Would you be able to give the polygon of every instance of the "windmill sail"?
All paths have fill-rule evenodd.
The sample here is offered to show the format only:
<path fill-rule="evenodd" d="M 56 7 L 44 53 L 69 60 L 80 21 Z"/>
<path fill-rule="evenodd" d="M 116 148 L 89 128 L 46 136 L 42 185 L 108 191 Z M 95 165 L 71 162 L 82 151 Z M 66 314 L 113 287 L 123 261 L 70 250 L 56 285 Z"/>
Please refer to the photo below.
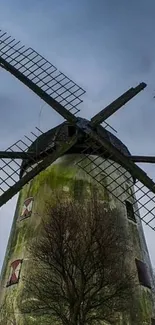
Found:
<path fill-rule="evenodd" d="M 152 229 L 155 230 L 155 194 L 148 189 L 142 182 L 136 180 L 134 186 L 134 191 L 135 195 L 133 197 L 133 191 L 132 176 L 124 169 L 114 161 L 113 162 L 112 157 L 105 149 L 105 154 L 106 158 L 101 161 L 96 153 L 96 149 L 90 154 L 92 155 L 87 154 L 78 161 L 78 166 L 82 169 L 95 180 L 95 181 L 108 190 L 109 194 L 114 197 L 122 203 L 126 204 L 126 200 L 123 199 L 123 194 L 127 199 L 131 200 L 136 207 L 134 210 L 134 214 L 141 218 L 142 221 Z M 103 169 L 103 162 L 106 162 L 107 167 Z M 118 186 L 121 190 L 118 195 L 117 190 Z M 116 174 L 118 175 L 116 179 Z"/>
<path fill-rule="evenodd" d="M 0 66 L 7 70 L 26 85 L 32 90 L 39 96 L 66 118 L 67 117 L 63 115 L 68 112 L 73 112 L 67 115 L 71 118 L 72 114 L 76 114 L 80 111 L 78 107 L 82 101 L 81 97 L 86 91 L 83 89 L 61 72 L 57 70 L 57 68 L 48 61 L 34 50 L 31 47 L 27 48 L 18 41 L 9 36 L 4 32 L 0 29 Z"/>
<path fill-rule="evenodd" d="M 32 143 L 36 140 L 37 142 L 37 137 L 33 131 L 32 133 L 35 138 L 31 139 L 25 135 L 25 140 L 19 140 L 5 151 L 11 153 L 12 152 L 15 157 L 16 150 L 20 150 L 20 154 L 24 154 L 25 158 L 29 161 L 29 168 L 25 168 L 24 173 L 23 171 L 21 176 L 22 165 L 21 167 L 21 161 L 12 158 L 8 159 L 1 158 L 0 161 L 0 207 L 3 205 L 22 189 L 22 187 L 42 171 L 45 169 L 53 162 L 71 148 L 76 142 L 78 138 L 78 133 L 72 137 L 67 141 L 65 143 L 63 142 L 56 148 L 53 140 L 53 147 L 51 142 L 49 148 L 47 144 L 47 149 L 42 152 L 36 150 L 36 155 L 29 155 L 29 148 Z M 40 131 L 41 135 L 43 133 Z"/>
<path fill-rule="evenodd" d="M 101 111 L 94 116 L 91 120 L 91 125 L 94 126 L 95 126 L 102 123 L 124 105 L 134 97 L 147 86 L 145 83 L 140 83 L 137 87 L 133 88 L 131 88 L 127 91 L 124 93 L 114 101 L 111 103 Z"/>
<path fill-rule="evenodd" d="M 153 230 L 155 230 L 155 182 L 139 167 L 129 159 L 129 154 L 127 147 L 122 146 L 122 142 L 109 132 L 104 132 L 104 140 L 100 133 L 99 143 L 95 138 L 88 138 L 85 144 L 85 148 L 82 152 L 82 158 L 80 158 L 77 164 L 82 169 L 93 179 L 102 186 L 107 189 L 110 195 L 111 195 L 125 205 L 128 199 L 134 204 L 134 214 Z M 103 144 L 107 140 L 110 145 L 104 147 Z M 118 155 L 114 153 L 115 149 L 118 150 Z M 118 158 L 122 155 L 122 161 Z M 100 131 L 101 133 L 101 126 Z"/>
<path fill-rule="evenodd" d="M 32 131 L 31 136 L 31 137 L 26 136 L 22 139 L 19 140 L 8 148 L 3 152 L 1 152 L 0 163 L 0 200 L 1 200 L 2 195 L 3 195 L 19 181 L 21 168 L 21 161 L 23 158 L 26 159 L 32 159 L 32 164 L 34 165 L 38 162 L 37 156 L 37 152 L 35 152 L 35 155 L 31 156 L 31 153 L 28 152 L 29 147 L 37 137 L 37 135 L 33 132 Z M 37 132 L 38 130 L 40 136 L 43 132 L 39 129 L 37 128 Z M 2 201 L 0 201 L 0 205 L 1 206 L 2 205 Z"/>

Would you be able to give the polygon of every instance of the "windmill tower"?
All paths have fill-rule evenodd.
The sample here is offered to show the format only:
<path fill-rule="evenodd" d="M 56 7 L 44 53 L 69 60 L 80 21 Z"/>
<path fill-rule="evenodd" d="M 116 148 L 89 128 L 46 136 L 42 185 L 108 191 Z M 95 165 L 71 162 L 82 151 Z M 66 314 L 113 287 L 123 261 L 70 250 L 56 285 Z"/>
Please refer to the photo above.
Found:
<path fill-rule="evenodd" d="M 117 207 L 120 215 L 120 221 L 124 227 L 124 231 L 130 234 L 131 242 L 134 246 L 131 263 L 134 265 L 139 283 L 135 300 L 138 310 L 138 316 L 131 311 L 131 315 L 121 315 L 119 325 L 124 324 L 132 325 L 139 324 L 155 324 L 154 295 L 154 288 L 151 264 L 142 228 L 142 220 L 154 230 L 155 226 L 154 221 L 155 183 L 149 177 L 136 163 L 141 162 L 155 162 L 155 157 L 137 156 L 132 156 L 126 146 L 114 135 L 106 129 L 107 123 L 104 121 L 147 86 L 144 82 L 129 90 L 95 116 L 89 121 L 76 116 L 81 99 L 85 91 L 59 71 L 49 62 L 31 48 L 26 48 L 6 34 L 1 31 L 0 36 L 0 67 L 6 70 L 28 87 L 65 119 L 64 123 L 38 137 L 29 146 L 21 140 L 5 151 L 0 151 L 1 167 L 1 187 L 0 206 L 8 202 L 14 195 L 20 191 L 1 276 L 0 302 L 1 306 L 1 322 L 7 324 L 24 324 L 24 320 L 16 303 L 19 294 L 24 290 L 22 279 L 26 271 L 31 266 L 26 258 L 26 249 L 28 241 L 33 237 L 33 231 L 39 222 L 38 212 L 43 209 L 46 198 L 51 196 L 55 189 L 62 192 L 64 197 L 67 195 L 74 196 L 80 192 L 80 197 L 84 196 L 90 185 L 95 184 L 103 199 L 112 207 Z M 18 161 L 22 159 L 22 165 Z M 30 323 L 34 324 L 33 318 Z"/>

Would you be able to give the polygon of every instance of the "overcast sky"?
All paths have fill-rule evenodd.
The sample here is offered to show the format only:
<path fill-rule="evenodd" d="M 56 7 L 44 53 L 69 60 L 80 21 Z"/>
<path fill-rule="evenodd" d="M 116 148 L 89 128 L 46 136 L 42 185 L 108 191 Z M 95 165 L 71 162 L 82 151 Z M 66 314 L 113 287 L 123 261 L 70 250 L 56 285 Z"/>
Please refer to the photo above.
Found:
<path fill-rule="evenodd" d="M 148 88 L 144 91 L 118 112 L 108 121 L 118 131 L 117 136 L 125 142 L 132 154 L 155 155 L 155 99 L 153 99 L 155 92 L 155 43 L 154 39 L 155 21 L 155 4 L 154 0 L 67 0 L 37 0 L 32 1 L 8 0 L 1 0 L 0 9 L 0 16 L 1 28 L 26 45 L 31 46 L 87 91 L 81 110 L 81 115 L 89 118 L 129 88 L 143 81 L 148 84 Z M 56 125 L 61 122 L 61 117 L 24 86 L 5 71 L 0 70 L 0 108 L 1 112 L 0 127 L 0 143 L 1 149 L 5 149 L 14 142 L 33 131 L 37 125 L 44 131 Z M 3 261 L 6 246 L 14 212 L 16 201 L 16 196 L 0 209 L 0 268 Z M 155 238 L 155 233 L 145 226 L 145 233 L 152 261 L 155 267 L 155 254 L 154 250 Z M 155 166 L 147 165 L 146 170 L 152 178 L 155 178 Z"/>

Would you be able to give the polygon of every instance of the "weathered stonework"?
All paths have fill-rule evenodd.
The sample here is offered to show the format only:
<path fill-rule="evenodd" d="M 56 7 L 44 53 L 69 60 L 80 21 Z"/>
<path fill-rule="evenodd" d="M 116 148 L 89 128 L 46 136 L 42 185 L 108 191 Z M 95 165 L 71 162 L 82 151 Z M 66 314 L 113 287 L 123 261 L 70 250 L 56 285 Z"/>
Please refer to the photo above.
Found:
<path fill-rule="evenodd" d="M 120 216 L 120 221 L 124 226 L 124 232 L 131 237 L 131 244 L 134 248 L 130 259 L 134 269 L 136 270 L 134 259 L 137 258 L 143 261 L 147 264 L 150 278 L 153 287 L 152 269 L 140 219 L 137 217 L 137 223 L 130 221 L 127 217 L 125 205 L 108 192 L 108 190 L 94 181 L 94 179 L 81 169 L 76 163 L 82 155 L 76 154 L 69 154 L 58 159 L 44 171 L 37 176 L 23 188 L 20 192 L 8 245 L 5 258 L 1 276 L 1 281 L 0 302 L 2 307 L 2 311 L 0 316 L 1 324 L 8 325 L 12 324 L 23 325 L 42 324 L 46 325 L 46 321 L 45 317 L 36 321 L 33 317 L 21 315 L 20 312 L 19 295 L 21 298 L 24 287 L 22 279 L 27 273 L 30 266 L 27 254 L 27 244 L 37 232 L 42 215 L 43 217 L 46 202 L 54 200 L 54 195 L 55 191 L 60 192 L 63 198 L 68 197 L 83 201 L 90 196 L 90 189 L 92 185 L 96 186 L 100 199 L 104 202 L 108 203 L 110 209 L 117 208 Z M 135 295 L 133 304 L 137 311 L 136 314 L 132 308 L 130 315 L 121 315 L 119 325 L 150 325 L 154 310 L 152 290 L 140 285 Z M 9 287 L 6 287 L 10 270 L 10 263 L 17 259 L 23 259 L 19 282 Z M 104 173 L 104 169 L 109 165 L 109 175 L 115 169 L 113 176 L 119 182 L 124 184 L 126 190 L 127 183 L 122 171 L 124 172 L 123 168 L 116 170 L 117 163 L 112 164 L 99 157 L 100 167 L 103 171 L 102 178 Z M 21 214 L 24 201 L 29 197 L 34 197 L 32 213 L 30 217 L 20 221 L 18 219 Z M 121 194 L 121 201 L 126 200 L 126 192 L 120 187 L 113 182 L 108 189 L 113 190 L 116 197 Z M 128 174 L 128 181 L 133 193 L 133 182 L 132 177 Z M 111 179 L 106 177 L 105 182 L 105 186 L 111 183 Z M 99 173 L 98 169 L 94 169 L 94 173 Z"/>

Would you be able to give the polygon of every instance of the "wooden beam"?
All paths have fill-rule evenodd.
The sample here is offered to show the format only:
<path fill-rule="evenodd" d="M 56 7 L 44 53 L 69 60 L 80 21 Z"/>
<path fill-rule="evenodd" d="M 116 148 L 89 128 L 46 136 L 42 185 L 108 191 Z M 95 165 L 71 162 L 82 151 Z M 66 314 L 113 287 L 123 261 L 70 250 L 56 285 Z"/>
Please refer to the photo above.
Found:
<path fill-rule="evenodd" d="M 106 107 L 92 118 L 90 124 L 93 128 L 94 127 L 102 123 L 124 105 L 134 97 L 147 86 L 146 84 L 142 82 L 138 86 L 134 88 L 130 88 L 128 91 L 123 94 L 118 98 Z"/>
<path fill-rule="evenodd" d="M 19 152 L 13 151 L 15 152 L 9 151 L 0 151 L 0 159 L 23 159 L 21 160 L 26 159 L 32 159 L 32 160 L 36 158 L 36 153 L 34 152 Z"/>
<path fill-rule="evenodd" d="M 128 158 L 134 162 L 147 163 L 155 163 L 155 156 L 135 156 L 131 155 L 133 156 L 128 156 Z"/>

